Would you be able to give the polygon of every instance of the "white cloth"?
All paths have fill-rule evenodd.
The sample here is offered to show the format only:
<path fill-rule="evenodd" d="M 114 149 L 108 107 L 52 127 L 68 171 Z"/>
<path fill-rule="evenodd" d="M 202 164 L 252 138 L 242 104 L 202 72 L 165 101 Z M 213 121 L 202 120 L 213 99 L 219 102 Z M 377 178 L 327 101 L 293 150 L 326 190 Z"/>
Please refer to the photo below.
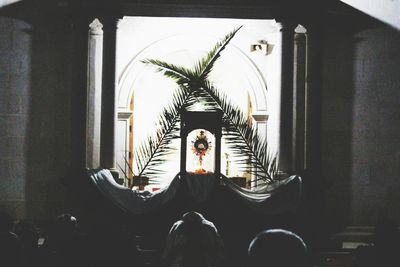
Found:
<path fill-rule="evenodd" d="M 162 188 L 155 192 L 138 192 L 126 187 L 120 185 L 116 183 L 110 171 L 106 169 L 99 170 L 88 170 L 88 173 L 92 181 L 100 191 L 103 194 L 119 207 L 128 212 L 136 214 L 143 214 L 155 209 L 159 208 L 173 198 L 178 190 L 180 182 L 178 175 L 174 178 L 168 187 Z"/>
<path fill-rule="evenodd" d="M 222 175 L 222 182 L 249 207 L 254 209 L 261 213 L 268 214 L 278 214 L 287 211 L 296 209 L 301 200 L 302 190 L 302 181 L 300 176 L 293 175 L 286 178 L 258 188 L 254 191 L 239 187 L 228 178 Z"/>
<path fill-rule="evenodd" d="M 167 187 L 161 189 L 155 192 L 137 192 L 116 183 L 109 170 L 103 169 L 98 170 L 89 170 L 88 173 L 91 180 L 101 193 L 123 210 L 135 214 L 144 214 L 160 208 L 175 197 L 184 179 L 188 186 L 188 190 L 196 202 L 202 202 L 206 200 L 214 189 L 216 184 L 214 175 L 188 175 L 182 180 L 178 174 Z M 302 182 L 300 177 L 294 175 L 280 181 L 275 182 L 256 191 L 253 191 L 242 188 L 233 183 L 229 178 L 222 176 L 223 185 L 227 187 L 234 196 L 240 198 L 245 204 L 261 213 L 268 214 L 276 214 L 295 209 L 299 204 L 302 191 Z"/>

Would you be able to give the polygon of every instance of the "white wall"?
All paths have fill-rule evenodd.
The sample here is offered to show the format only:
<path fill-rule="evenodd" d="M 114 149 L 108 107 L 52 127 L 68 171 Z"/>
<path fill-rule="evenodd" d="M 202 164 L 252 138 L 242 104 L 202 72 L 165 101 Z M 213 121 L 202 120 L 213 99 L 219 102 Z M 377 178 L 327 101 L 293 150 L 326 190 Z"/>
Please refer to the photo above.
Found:
<path fill-rule="evenodd" d="M 280 54 L 279 33 L 272 20 L 207 19 L 132 17 L 125 17 L 119 26 L 117 46 L 117 71 L 119 79 L 118 108 L 121 112 L 129 108 L 129 97 L 133 89 L 135 94 L 134 111 L 134 145 L 140 144 L 146 136 L 153 134 L 155 129 L 155 122 L 160 111 L 169 101 L 176 86 L 174 82 L 155 71 L 154 67 L 145 65 L 139 61 L 146 58 L 161 59 L 179 65 L 190 67 L 210 49 L 219 40 L 235 28 L 243 25 L 242 29 L 235 36 L 216 64 L 210 78 L 218 88 L 225 91 L 233 102 L 247 112 L 247 94 L 249 93 L 252 101 L 253 113 L 260 114 L 270 114 L 271 129 L 277 122 L 273 111 L 275 107 L 273 100 L 280 87 Z M 267 56 L 260 51 L 250 53 L 250 45 L 255 43 L 259 40 L 265 40 L 274 45 L 273 53 Z M 174 158 L 175 165 L 169 168 L 171 179 L 179 170 L 179 150 Z M 275 141 L 274 131 L 267 134 L 271 142 Z M 259 126 L 265 133 L 266 129 L 265 124 Z M 119 128 L 119 132 L 126 131 Z M 118 148 L 119 152 L 124 149 Z"/>

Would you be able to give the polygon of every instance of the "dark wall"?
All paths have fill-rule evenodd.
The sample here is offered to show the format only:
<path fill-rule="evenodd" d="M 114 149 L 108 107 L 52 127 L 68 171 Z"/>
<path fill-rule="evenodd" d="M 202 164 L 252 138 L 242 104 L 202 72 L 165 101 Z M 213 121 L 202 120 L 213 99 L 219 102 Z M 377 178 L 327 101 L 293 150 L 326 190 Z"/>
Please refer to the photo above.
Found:
<path fill-rule="evenodd" d="M 69 208 L 68 200 L 70 193 L 67 188 L 70 179 L 69 174 L 79 156 L 74 155 L 78 149 L 77 137 L 82 128 L 78 118 L 86 109 L 75 99 L 82 99 L 82 91 L 80 74 L 86 71 L 86 65 L 77 66 L 76 56 L 82 56 L 82 52 L 75 49 L 80 36 L 70 22 L 58 17 L 47 16 L 46 10 L 28 17 L 23 15 L 30 13 L 23 10 L 19 13 L 18 10 L 0 17 L 0 155 L 0 209 L 5 209 L 16 218 L 24 218 L 46 220 Z M 13 13 L 20 14 L 21 18 L 11 18 Z M 81 45 L 83 52 L 87 47 Z"/>
<path fill-rule="evenodd" d="M 28 148 L 28 129 L 31 92 L 30 88 L 31 66 L 31 35 L 27 32 L 32 28 L 29 24 L 13 19 L 1 17 L 0 22 L 0 115 L 0 188 L 1 208 L 6 208 L 14 214 L 24 214 L 26 209 L 25 204 L 25 192 L 27 169 L 27 159 L 26 152 Z"/>
<path fill-rule="evenodd" d="M 335 228 L 346 225 L 374 225 L 379 217 L 391 217 L 400 222 L 400 182 L 398 178 L 400 171 L 400 110 L 399 106 L 400 96 L 400 31 L 382 25 L 362 30 L 353 30 L 349 22 L 348 28 L 331 26 L 326 29 L 323 40 L 323 76 L 322 99 L 322 166 L 323 176 L 326 188 L 326 213 L 331 226 Z"/>
<path fill-rule="evenodd" d="M 85 47 L 84 37 L 88 29 L 79 27 L 64 17 L 53 16 L 36 11 L 36 16 L 18 19 L 8 17 L 9 13 L 0 17 L 0 209 L 5 209 L 18 218 L 28 217 L 41 219 L 52 218 L 59 212 L 70 209 L 70 197 L 74 193 L 68 189 L 73 176 L 70 170 L 78 166 L 82 156 L 85 106 Z M 322 170 L 326 201 L 325 212 L 331 227 L 336 228 L 349 224 L 372 225 L 379 216 L 392 216 L 400 222 L 400 181 L 397 177 L 400 167 L 400 110 L 398 106 L 400 90 L 400 35 L 398 31 L 382 25 L 364 30 L 356 30 L 332 24 L 323 30 L 322 47 Z"/>

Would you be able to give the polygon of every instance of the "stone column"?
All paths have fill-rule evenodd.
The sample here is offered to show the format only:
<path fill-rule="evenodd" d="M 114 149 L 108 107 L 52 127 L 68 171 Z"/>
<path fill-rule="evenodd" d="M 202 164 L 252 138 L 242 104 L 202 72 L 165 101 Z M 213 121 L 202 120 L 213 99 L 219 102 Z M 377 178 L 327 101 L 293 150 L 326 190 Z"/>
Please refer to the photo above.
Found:
<path fill-rule="evenodd" d="M 100 167 L 100 148 L 101 102 L 102 57 L 103 47 L 103 33 L 101 24 L 96 18 L 90 25 L 88 45 L 88 63 L 87 100 L 88 109 L 87 109 L 86 140 L 86 167 L 92 169 Z"/>
<path fill-rule="evenodd" d="M 304 24 L 307 30 L 306 39 L 306 52 L 307 56 L 306 59 L 307 63 L 306 70 L 306 84 L 305 88 L 306 98 L 306 115 L 307 119 L 306 128 L 305 145 L 306 143 L 305 164 L 306 170 L 310 170 L 318 175 L 321 173 L 321 125 L 322 121 L 321 117 L 322 109 L 321 103 L 322 95 L 322 39 L 322 31 L 318 23 L 309 23 Z"/>
<path fill-rule="evenodd" d="M 294 36 L 294 81 L 293 88 L 294 94 L 293 101 L 293 147 L 292 149 L 293 153 L 294 169 L 297 174 L 302 173 L 305 169 L 305 151 L 306 139 L 305 141 L 307 119 L 308 119 L 306 112 L 306 94 L 305 90 L 306 78 L 306 38 L 304 28 L 301 28 Z"/>
<path fill-rule="evenodd" d="M 103 57 L 102 80 L 102 102 L 101 125 L 101 152 L 100 161 L 101 167 L 109 169 L 113 173 L 114 178 L 118 178 L 118 172 L 116 168 L 116 123 L 117 119 L 116 106 L 116 87 L 117 83 L 116 74 L 116 43 L 119 18 L 115 17 L 105 17 L 100 20 L 103 25 Z"/>
<path fill-rule="evenodd" d="M 279 125 L 278 129 L 279 133 L 279 143 L 278 147 L 279 153 L 279 170 L 284 173 L 293 173 L 295 169 L 293 150 L 293 133 L 294 135 L 293 126 L 293 87 L 294 43 L 294 29 L 296 24 L 291 22 L 281 21 L 276 23 L 281 33 L 281 83 L 279 111 Z"/>
<path fill-rule="evenodd" d="M 88 47 L 88 37 L 89 25 L 92 19 L 88 16 L 79 18 L 74 17 L 70 22 L 72 43 L 73 45 L 69 59 L 72 68 L 71 77 L 71 120 L 72 164 L 72 172 L 80 171 L 84 170 L 86 166 L 85 162 L 86 156 L 86 118 L 87 96 L 87 69 Z"/>

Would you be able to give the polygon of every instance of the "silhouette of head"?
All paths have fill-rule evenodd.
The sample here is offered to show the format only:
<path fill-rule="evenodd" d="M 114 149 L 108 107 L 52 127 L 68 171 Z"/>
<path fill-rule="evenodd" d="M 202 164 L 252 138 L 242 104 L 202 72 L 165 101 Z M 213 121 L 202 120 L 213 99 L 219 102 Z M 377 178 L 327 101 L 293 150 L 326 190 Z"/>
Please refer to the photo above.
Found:
<path fill-rule="evenodd" d="M 216 228 L 213 223 L 205 219 L 203 215 L 197 212 L 191 211 L 186 213 L 182 217 L 182 219 L 175 222 L 171 229 L 168 237 L 165 251 L 163 256 L 168 264 L 178 264 L 183 267 L 194 267 L 217 266 L 222 259 L 223 249 L 223 244 Z"/>
<path fill-rule="evenodd" d="M 292 232 L 280 229 L 273 229 L 269 230 L 265 230 L 256 235 L 256 236 L 250 243 L 248 251 L 248 267 L 305 267 L 307 260 L 307 249 L 305 244 L 301 238 Z"/>
<path fill-rule="evenodd" d="M 25 247 L 30 247 L 32 248 L 37 247 L 39 236 L 38 230 L 36 229 L 34 225 L 25 220 L 21 220 L 16 224 L 14 228 L 14 232 L 17 234 L 23 243 Z"/>
<path fill-rule="evenodd" d="M 11 216 L 7 213 L 3 211 L 0 211 L 0 233 L 4 232 L 8 232 L 12 231 L 13 225 L 13 220 Z"/>
<path fill-rule="evenodd" d="M 56 218 L 54 226 L 54 234 L 59 238 L 66 238 L 68 239 L 73 237 L 77 230 L 77 219 L 73 216 L 70 214 L 61 214 Z"/>

